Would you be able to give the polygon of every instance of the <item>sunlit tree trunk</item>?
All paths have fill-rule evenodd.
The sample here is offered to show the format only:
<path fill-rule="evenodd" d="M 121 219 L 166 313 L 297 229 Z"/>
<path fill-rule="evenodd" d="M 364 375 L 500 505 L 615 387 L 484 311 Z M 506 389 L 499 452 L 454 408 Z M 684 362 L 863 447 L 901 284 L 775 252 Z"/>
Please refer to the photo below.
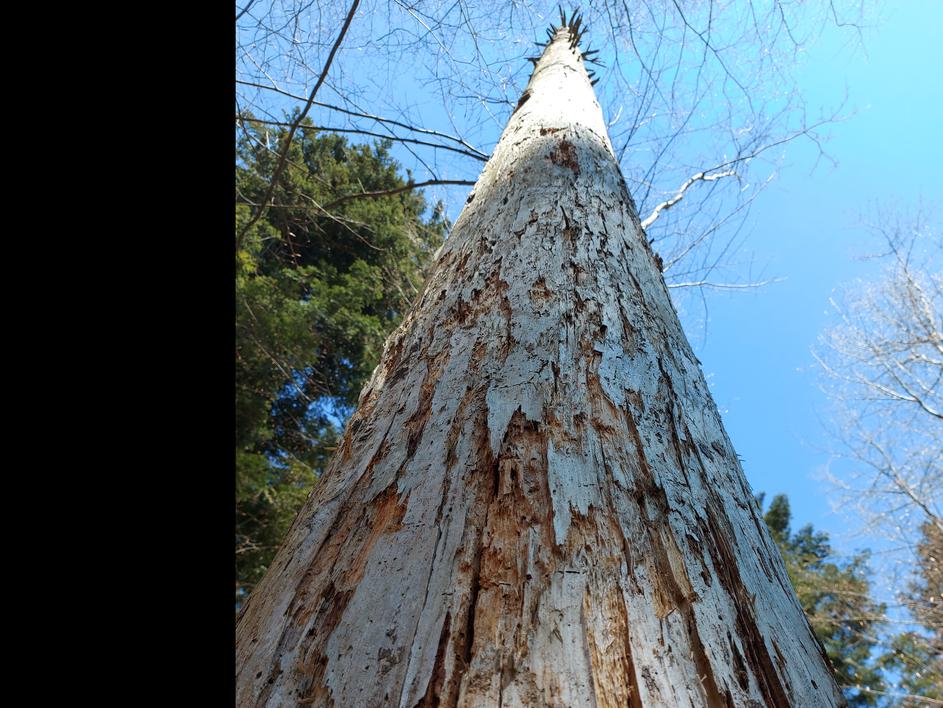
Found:
<path fill-rule="evenodd" d="M 239 705 L 418 706 L 832 706 L 844 704 L 758 511 L 698 363 L 687 342 L 620 172 L 582 59 L 565 28 L 557 30 L 440 255 L 420 300 L 392 336 L 329 469 L 293 525 L 285 544 L 242 612 L 237 624 L 237 696 Z"/>

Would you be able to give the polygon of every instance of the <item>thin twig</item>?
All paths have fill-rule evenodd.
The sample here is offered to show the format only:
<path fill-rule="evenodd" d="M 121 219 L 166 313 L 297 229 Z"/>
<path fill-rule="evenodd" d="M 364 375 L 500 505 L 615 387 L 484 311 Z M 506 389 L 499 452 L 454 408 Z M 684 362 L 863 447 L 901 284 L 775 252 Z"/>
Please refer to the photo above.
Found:
<path fill-rule="evenodd" d="M 419 144 L 462 154 L 483 162 L 487 162 L 488 157 L 477 153 L 454 147 L 417 139 L 383 134 L 356 128 L 343 128 L 324 126 L 298 126 L 301 131 L 315 131 L 358 134 L 385 139 L 389 139 L 397 142 Z M 292 125 L 286 122 L 253 118 L 245 115 L 236 115 L 236 121 L 253 121 L 261 124 L 287 127 Z"/>
<path fill-rule="evenodd" d="M 315 100 L 314 105 L 355 117 L 364 118 L 378 122 L 393 125 L 414 132 L 440 137 L 460 144 L 469 150 L 475 153 L 481 158 L 487 159 L 488 155 L 459 137 L 431 129 L 417 127 L 404 122 L 364 112 L 353 111 L 336 105 Z M 274 92 L 296 100 L 305 100 L 304 98 L 274 86 L 268 86 L 254 82 L 237 79 L 235 83 Z"/>
<path fill-rule="evenodd" d="M 476 182 L 465 180 L 429 180 L 423 182 L 413 183 L 413 182 L 401 187 L 388 190 L 383 190 L 346 195 L 322 207 L 325 211 L 351 200 L 361 198 L 374 198 L 393 195 L 410 190 L 433 185 L 463 185 L 472 186 Z"/>

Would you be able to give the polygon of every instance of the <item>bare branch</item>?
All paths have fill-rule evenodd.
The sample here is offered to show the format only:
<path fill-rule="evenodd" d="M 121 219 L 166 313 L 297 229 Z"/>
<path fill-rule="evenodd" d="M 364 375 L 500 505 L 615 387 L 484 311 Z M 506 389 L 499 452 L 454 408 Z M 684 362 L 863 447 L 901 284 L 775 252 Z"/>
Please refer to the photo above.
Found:
<path fill-rule="evenodd" d="M 285 139 L 285 144 L 282 150 L 281 156 L 272 174 L 266 193 L 254 215 L 250 218 L 237 235 L 237 244 L 241 242 L 245 235 L 264 213 L 267 204 L 271 199 L 280 176 L 285 166 L 292 139 L 294 134 L 314 103 L 315 96 L 326 78 L 335 55 L 349 28 L 361 0 L 353 0 L 345 21 L 320 74 L 317 81 L 308 98 L 307 102 L 292 124 Z"/>
<path fill-rule="evenodd" d="M 235 21 L 238 21 L 252 6 L 257 0 L 249 0 L 245 7 L 235 16 Z"/>
<path fill-rule="evenodd" d="M 687 288 L 691 288 L 695 287 L 700 288 L 723 289 L 749 289 L 758 288 L 773 283 L 785 281 L 785 278 L 773 278 L 771 279 L 746 283 L 717 283 L 706 280 L 685 282 L 673 282 L 667 285 L 668 289 Z"/>
<path fill-rule="evenodd" d="M 943 514 L 939 505 L 943 495 L 943 412 L 943 308 L 943 245 L 922 222 L 918 209 L 913 223 L 901 224 L 895 216 L 880 214 L 875 228 L 885 248 L 879 256 L 889 262 L 879 278 L 845 287 L 830 302 L 839 322 L 820 337 L 821 346 L 812 353 L 822 372 L 824 389 L 834 403 L 837 424 L 833 434 L 856 467 L 836 482 L 856 510 L 858 517 L 889 536 L 913 542 L 921 523 L 929 523 L 943 533 Z"/>
<path fill-rule="evenodd" d="M 434 185 L 462 185 L 473 186 L 476 182 L 465 180 L 428 180 L 423 182 L 413 183 L 413 182 L 401 187 L 387 190 L 383 190 L 346 195 L 324 206 L 325 210 L 333 208 L 341 204 L 352 200 L 366 198 L 376 198 L 393 195 L 419 188 Z"/>
<path fill-rule="evenodd" d="M 461 138 L 438 131 L 419 127 L 403 122 L 363 112 L 354 111 L 328 103 L 315 101 L 314 105 L 355 117 L 369 119 L 377 122 L 396 126 L 414 132 L 440 137 L 460 144 L 475 154 L 481 159 L 486 160 L 489 156 Z M 254 82 L 246 81 L 237 79 L 235 83 L 271 91 L 296 100 L 305 100 L 304 98 L 283 90 L 275 86 L 268 86 Z"/>
<path fill-rule="evenodd" d="M 303 131 L 314 131 L 357 134 L 384 139 L 388 139 L 404 143 L 418 144 L 462 154 L 483 162 L 487 161 L 487 157 L 458 148 L 417 139 L 391 135 L 386 135 L 366 130 L 325 126 L 315 126 L 301 125 L 296 128 Z M 258 119 L 243 115 L 236 115 L 236 121 L 252 121 L 262 124 L 284 127 L 290 127 L 294 124 L 279 121 Z"/>
<path fill-rule="evenodd" d="M 702 181 L 706 182 L 716 180 L 724 177 L 736 175 L 736 172 L 731 170 L 707 175 L 704 171 L 694 174 L 680 186 L 675 196 L 657 205 L 650 215 L 641 222 L 642 229 L 646 229 L 657 219 L 661 212 L 672 207 L 680 201 L 683 197 L 688 188 L 698 181 Z"/>

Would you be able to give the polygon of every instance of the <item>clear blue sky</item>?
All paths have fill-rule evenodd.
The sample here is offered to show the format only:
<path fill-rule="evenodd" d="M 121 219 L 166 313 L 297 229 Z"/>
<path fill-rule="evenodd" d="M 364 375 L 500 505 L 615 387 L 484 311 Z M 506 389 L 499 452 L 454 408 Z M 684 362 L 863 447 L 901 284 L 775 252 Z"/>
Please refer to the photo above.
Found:
<path fill-rule="evenodd" d="M 848 537 L 848 520 L 831 513 L 828 485 L 815 479 L 828 459 L 829 442 L 819 418 L 827 415 L 826 399 L 817 388 L 811 348 L 822 330 L 831 323 L 828 300 L 834 287 L 870 273 L 873 266 L 855 259 L 870 251 L 865 232 L 858 223 L 875 200 L 906 213 L 921 199 L 943 219 L 943 191 L 940 172 L 943 161 L 943 3 L 938 0 L 904 0 L 884 9 L 880 24 L 864 33 L 864 49 L 849 50 L 846 36 L 829 29 L 805 59 L 799 74 L 799 86 L 810 109 L 833 106 L 848 88 L 848 107 L 857 114 L 833 128 L 827 150 L 838 166 L 822 163 L 810 174 L 816 151 L 811 145 L 792 144 L 787 152 L 787 164 L 750 214 L 747 247 L 770 274 L 787 278 L 760 291 L 712 297 L 706 345 L 693 338 L 729 432 L 754 491 L 789 494 L 794 515 L 793 528 L 808 522 L 831 533 L 836 546 L 844 552 L 871 542 Z"/>

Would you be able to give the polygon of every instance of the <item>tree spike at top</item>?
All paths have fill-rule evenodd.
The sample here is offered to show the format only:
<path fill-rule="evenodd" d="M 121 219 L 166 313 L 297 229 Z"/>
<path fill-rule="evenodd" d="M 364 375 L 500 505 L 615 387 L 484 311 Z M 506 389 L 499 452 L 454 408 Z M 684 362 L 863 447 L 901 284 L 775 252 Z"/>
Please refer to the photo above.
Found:
<path fill-rule="evenodd" d="M 567 14 L 563 9 L 562 5 L 558 5 L 558 9 L 560 21 L 560 28 L 555 27 L 551 24 L 550 29 L 547 30 L 548 36 L 552 39 L 555 33 L 564 28 L 570 31 L 570 48 L 575 49 L 578 42 L 583 34 L 579 31 L 582 20 L 579 8 L 573 9 L 568 19 Z"/>

